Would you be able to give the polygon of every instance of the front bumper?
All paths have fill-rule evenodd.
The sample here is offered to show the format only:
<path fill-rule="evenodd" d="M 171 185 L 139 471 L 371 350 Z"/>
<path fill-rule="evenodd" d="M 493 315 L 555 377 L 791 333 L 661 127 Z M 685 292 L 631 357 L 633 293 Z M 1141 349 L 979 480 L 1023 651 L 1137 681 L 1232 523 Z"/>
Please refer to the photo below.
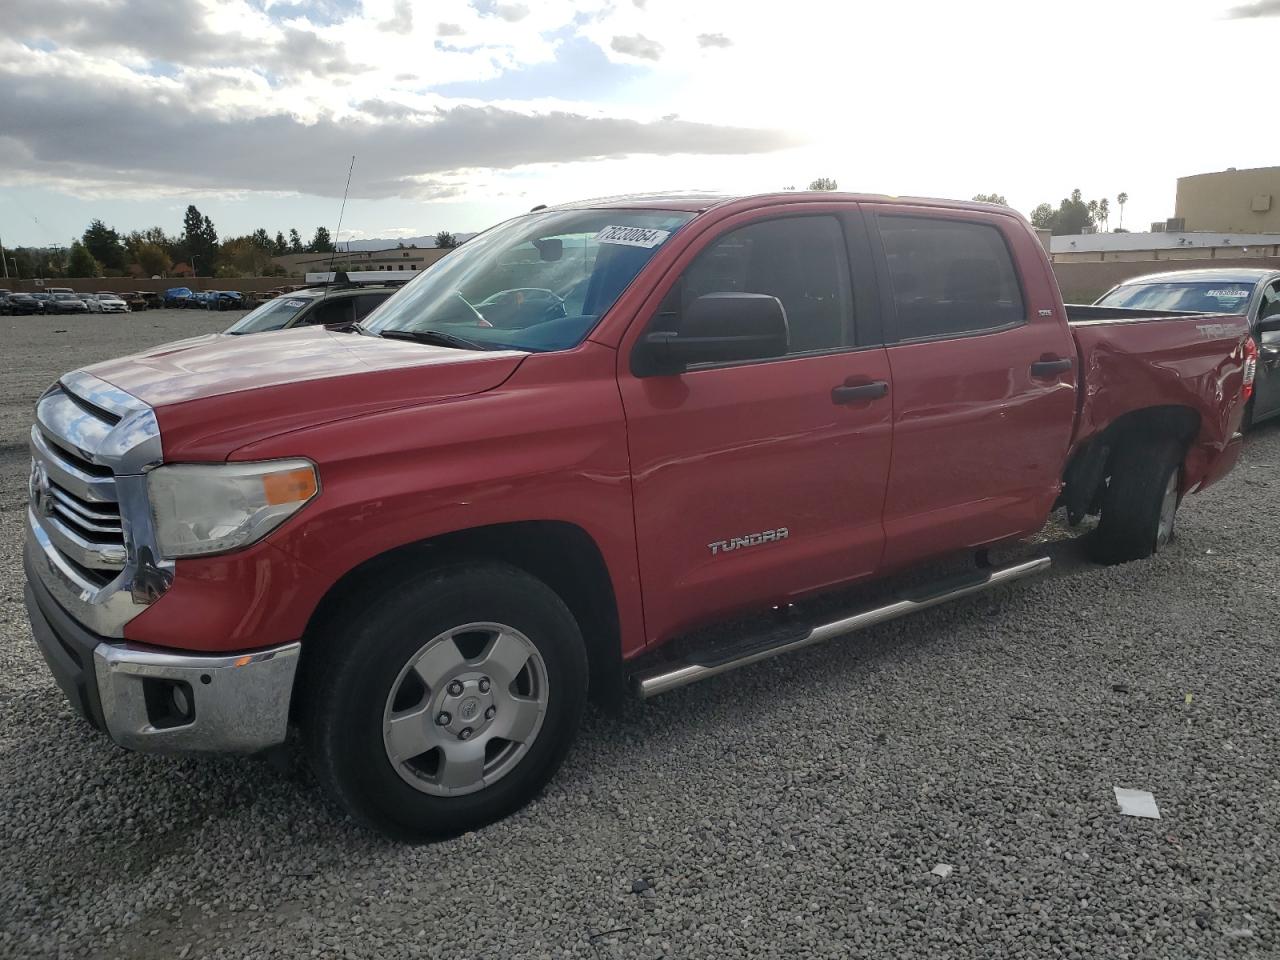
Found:
<path fill-rule="evenodd" d="M 61 608 L 28 564 L 25 600 L 33 635 L 57 682 L 78 713 L 124 748 L 147 752 L 210 752 L 251 753 L 282 743 L 286 736 L 290 702 L 301 644 L 296 642 L 248 653 L 217 656 L 178 654 L 153 648 L 108 641 L 88 631 Z"/>

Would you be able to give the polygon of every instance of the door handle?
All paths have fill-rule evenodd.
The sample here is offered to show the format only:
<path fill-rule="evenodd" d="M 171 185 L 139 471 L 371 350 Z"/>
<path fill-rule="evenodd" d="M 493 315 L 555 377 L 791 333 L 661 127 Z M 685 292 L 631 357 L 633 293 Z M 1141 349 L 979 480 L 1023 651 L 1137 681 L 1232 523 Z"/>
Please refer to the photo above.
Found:
<path fill-rule="evenodd" d="M 1046 357 L 1029 365 L 1031 377 L 1045 378 L 1064 373 L 1072 368 L 1074 361 L 1070 358 L 1056 358 Z"/>
<path fill-rule="evenodd" d="M 876 400 L 887 395 L 889 386 L 887 381 L 877 380 L 871 382 L 856 384 L 847 384 L 835 387 L 831 392 L 832 402 L 839 405 Z"/>

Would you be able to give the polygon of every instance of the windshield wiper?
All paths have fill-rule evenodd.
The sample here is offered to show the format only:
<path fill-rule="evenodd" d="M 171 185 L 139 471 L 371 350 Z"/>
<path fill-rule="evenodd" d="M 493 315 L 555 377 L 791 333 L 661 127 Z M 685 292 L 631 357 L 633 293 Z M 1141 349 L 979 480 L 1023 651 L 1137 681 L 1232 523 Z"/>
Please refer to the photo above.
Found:
<path fill-rule="evenodd" d="M 382 330 L 377 335 L 384 338 L 405 340 L 422 343 L 439 345 L 458 349 L 477 350 L 487 350 L 484 345 L 458 336 L 434 330 Z"/>

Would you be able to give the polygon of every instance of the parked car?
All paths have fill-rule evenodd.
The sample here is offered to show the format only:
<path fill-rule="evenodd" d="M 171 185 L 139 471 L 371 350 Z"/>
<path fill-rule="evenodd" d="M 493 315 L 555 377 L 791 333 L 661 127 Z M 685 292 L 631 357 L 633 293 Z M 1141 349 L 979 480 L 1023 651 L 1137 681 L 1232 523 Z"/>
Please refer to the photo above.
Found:
<path fill-rule="evenodd" d="M 40 300 L 28 293 L 17 292 L 9 294 L 4 304 L 4 313 L 11 315 L 31 315 L 43 313 L 43 306 Z"/>
<path fill-rule="evenodd" d="M 255 751 L 278 746 L 295 720 L 319 780 L 363 821 L 412 841 L 474 829 L 521 806 L 547 782 L 568 751 L 590 688 L 607 701 L 629 688 L 644 697 L 1044 570 L 1048 556 L 990 567 L 988 549 L 1038 533 L 1055 504 L 1073 521 L 1100 512 L 1091 547 L 1108 562 L 1145 558 L 1169 545 L 1181 497 L 1208 488 L 1235 464 L 1256 349 L 1241 314 L 1155 314 L 1063 306 L 1048 257 L 1025 219 L 1003 206 L 850 195 L 785 193 L 733 199 L 650 196 L 539 210 L 499 225 L 422 273 L 359 324 L 289 330 L 268 337 L 201 337 L 67 374 L 38 400 L 25 566 L 32 633 L 71 703 L 124 748 L 157 751 Z M 890 603 L 850 606 L 832 591 L 958 553 L 978 560 L 968 575 L 916 586 Z M 553 290 L 561 308 L 491 318 L 478 305 L 519 287 Z M 762 625 L 715 635 L 714 624 L 753 613 Z M 1046 616 L 1046 635 L 1065 628 Z"/>
<path fill-rule="evenodd" d="M 147 309 L 147 301 L 138 291 L 126 291 L 117 295 L 123 301 L 130 312 L 143 311 Z"/>
<path fill-rule="evenodd" d="M 97 313 L 103 312 L 98 299 L 99 294 L 93 293 L 89 293 L 79 292 L 74 295 L 84 302 L 88 312 Z"/>
<path fill-rule="evenodd" d="M 165 302 L 163 294 L 152 291 L 137 291 L 137 295 L 144 301 L 148 309 L 160 309 L 165 306 Z"/>
<path fill-rule="evenodd" d="M 310 325 L 343 324 L 361 320 L 397 291 L 384 287 L 356 287 L 342 288 L 317 287 L 304 289 L 267 301 L 232 324 L 224 333 L 239 335 Z"/>
<path fill-rule="evenodd" d="M 46 292 L 35 292 L 30 295 L 39 303 L 40 313 L 48 313 L 53 312 L 49 306 L 53 298 L 53 294 Z"/>
<path fill-rule="evenodd" d="M 209 291 L 204 300 L 205 309 L 214 310 L 229 310 L 240 309 L 242 296 L 238 291 Z"/>
<path fill-rule="evenodd" d="M 275 297 L 275 294 L 269 291 L 252 291 L 245 294 L 242 305 L 244 309 L 255 309 L 259 306 Z"/>
<path fill-rule="evenodd" d="M 90 309 L 83 297 L 74 293 L 58 292 L 52 294 L 50 300 L 45 301 L 45 312 L 61 314 L 78 313 L 88 313 Z"/>
<path fill-rule="evenodd" d="M 163 303 L 165 307 L 178 308 L 183 308 L 192 296 L 192 292 L 189 288 L 183 287 L 168 288 L 163 295 Z"/>
<path fill-rule="evenodd" d="M 1280 415 L 1280 270 L 1261 268 L 1221 268 L 1173 271 L 1136 277 L 1118 284 L 1097 300 L 1095 305 L 1162 311 L 1180 310 L 1225 312 L 1246 317 L 1253 335 L 1260 345 L 1260 361 L 1253 395 L 1246 411 L 1245 427 Z"/>
<path fill-rule="evenodd" d="M 0 288 L 0 313 L 3 313 L 5 309 L 5 304 L 8 298 L 12 295 L 12 291 L 6 288 Z"/>
<path fill-rule="evenodd" d="M 72 288 L 66 287 L 46 287 L 45 292 L 51 295 L 63 293 L 72 293 L 76 292 Z"/>
<path fill-rule="evenodd" d="M 122 297 L 114 292 L 108 291 L 100 291 L 94 294 L 99 305 L 99 312 L 106 313 L 125 313 L 129 311 L 128 305 Z"/>

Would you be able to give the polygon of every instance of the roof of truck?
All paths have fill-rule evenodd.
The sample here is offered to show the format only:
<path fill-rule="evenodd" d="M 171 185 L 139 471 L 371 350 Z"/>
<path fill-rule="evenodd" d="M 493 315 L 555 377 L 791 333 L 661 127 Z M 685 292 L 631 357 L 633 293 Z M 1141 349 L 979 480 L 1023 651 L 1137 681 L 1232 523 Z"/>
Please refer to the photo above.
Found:
<path fill-rule="evenodd" d="M 877 203 L 897 203 L 990 211 L 997 210 L 1017 215 L 1011 208 L 979 201 L 961 201 L 932 198 L 909 197 L 829 191 L 804 191 L 789 190 L 752 194 L 729 194 L 710 191 L 683 191 L 629 194 L 588 199 L 534 209 L 630 208 L 672 210 L 699 213 L 718 206 L 740 201 L 749 201 L 744 206 L 759 206 L 781 202 L 792 203 L 842 201 Z"/>

